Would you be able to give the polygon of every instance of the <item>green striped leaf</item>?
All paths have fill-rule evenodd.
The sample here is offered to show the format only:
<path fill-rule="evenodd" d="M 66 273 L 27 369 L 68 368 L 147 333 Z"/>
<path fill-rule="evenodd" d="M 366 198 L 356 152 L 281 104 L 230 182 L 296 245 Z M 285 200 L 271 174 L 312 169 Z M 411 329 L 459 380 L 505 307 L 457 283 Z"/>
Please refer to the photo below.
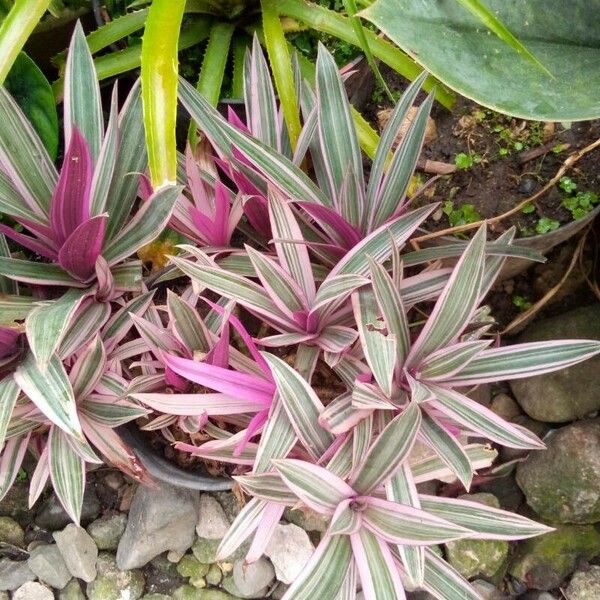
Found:
<path fill-rule="evenodd" d="M 479 229 L 455 267 L 450 279 L 435 306 L 426 323 L 412 347 L 408 357 L 406 366 L 417 366 L 422 362 L 423 358 L 452 342 L 467 325 L 470 317 L 476 307 L 479 297 L 483 273 L 486 233 L 485 225 Z"/>
<path fill-rule="evenodd" d="M 468 492 L 472 481 L 474 470 L 468 456 L 457 439 L 452 435 L 431 416 L 424 412 L 422 421 L 420 434 L 425 440 L 428 446 L 432 448 L 440 458 L 451 470 L 458 478 L 462 483 Z"/>
<path fill-rule="evenodd" d="M 14 378 L 6 377 L 0 381 L 0 448 L 3 448 L 9 424 L 13 410 L 20 392 L 19 388 L 13 379 Z"/>
<path fill-rule="evenodd" d="M 296 433 L 305 448 L 314 459 L 318 460 L 325 452 L 334 440 L 333 436 L 319 425 L 318 419 L 323 409 L 323 405 L 312 388 L 304 378 L 285 362 L 272 354 L 262 353 L 269 366 L 281 400 Z"/>
<path fill-rule="evenodd" d="M 148 411 L 142 407 L 136 405 L 122 400 L 117 403 L 113 401 L 109 403 L 95 399 L 91 396 L 81 403 L 80 408 L 81 412 L 91 420 L 106 427 L 115 428 L 136 419 L 147 415 Z"/>
<path fill-rule="evenodd" d="M 32 284 L 45 286 L 50 285 L 71 287 L 72 288 L 81 288 L 86 287 L 86 284 L 80 282 L 72 277 L 56 264 L 36 263 L 25 260 L 10 258 L 0 257 L 0 275 L 4 276 L 13 280 Z"/>
<path fill-rule="evenodd" d="M 456 375 L 451 378 L 451 384 L 456 385 L 467 385 L 489 381 L 496 381 L 535 376 L 571 366 L 600 353 L 600 340 L 558 340 L 550 342 L 535 342 L 485 350 Z"/>
<path fill-rule="evenodd" d="M 77 358 L 72 367 L 70 373 L 70 378 L 74 394 L 77 399 L 84 399 L 92 392 L 99 381 L 105 370 L 106 364 L 106 353 L 101 338 L 97 335 L 95 339 L 89 345 Z"/>
<path fill-rule="evenodd" d="M 0 293 L 0 324 L 10 324 L 15 321 L 25 319 L 29 313 L 36 305 L 38 301 L 32 297 L 23 296 L 7 295 L 3 293 Z"/>
<path fill-rule="evenodd" d="M 325 536 L 308 562 L 288 589 L 284 597 L 285 600 L 335 600 L 338 593 L 343 584 L 352 561 L 352 552 L 348 536 Z"/>
<path fill-rule="evenodd" d="M 167 303 L 170 319 L 170 323 L 176 335 L 180 340 L 189 350 L 194 351 L 208 352 L 211 345 L 209 332 L 195 309 L 182 298 L 177 295 L 170 290 L 167 290 Z"/>
<path fill-rule="evenodd" d="M 111 314 L 111 304 L 108 302 L 98 302 L 92 298 L 86 298 L 76 313 L 70 326 L 67 330 L 63 337 L 58 350 L 59 357 L 64 360 L 91 340 L 100 330 L 108 320 Z"/>
<path fill-rule="evenodd" d="M 30 348 L 42 371 L 45 368 L 61 342 L 74 314 L 85 297 L 84 292 L 74 289 L 70 289 L 63 296 L 54 302 L 38 306 L 30 312 L 25 323 L 26 333 Z"/>
<path fill-rule="evenodd" d="M 462 342 L 441 349 L 426 357 L 421 364 L 420 370 L 418 376 L 420 379 L 431 380 L 446 380 L 451 378 L 456 373 L 464 368 L 487 347 L 491 344 L 491 340 L 478 340 L 474 341 Z"/>
<path fill-rule="evenodd" d="M 396 365 L 397 351 L 397 340 L 395 335 L 387 333 L 384 322 L 380 322 L 373 290 L 365 289 L 356 293 L 352 296 L 355 318 L 363 351 L 366 359 L 373 373 L 374 378 L 381 389 L 385 397 L 390 397 L 392 393 L 392 385 Z"/>
<path fill-rule="evenodd" d="M 30 438 L 30 433 L 24 435 L 12 437 L 6 441 L 0 456 L 0 500 L 4 497 L 11 487 L 21 467 Z"/>
<path fill-rule="evenodd" d="M 259 475 L 271 470 L 272 468 L 271 460 L 286 457 L 297 441 L 297 437 L 286 411 L 278 394 L 275 394 L 269 413 L 268 419 L 261 434 L 255 461 L 253 467 L 253 474 Z"/>
<path fill-rule="evenodd" d="M 511 512 L 491 507 L 475 502 L 464 500 L 437 497 L 425 495 L 420 496 L 422 508 L 432 514 L 478 533 L 482 539 L 511 540 L 532 537 L 545 534 L 554 529 Z"/>
<path fill-rule="evenodd" d="M 403 412 L 392 420 L 379 435 L 371 447 L 365 459 L 356 469 L 351 480 L 351 485 L 362 494 L 366 494 L 389 479 L 398 469 L 402 463 L 407 457 L 413 445 L 421 423 L 421 413 L 416 403 L 411 402 Z"/>
<path fill-rule="evenodd" d="M 232 555 L 239 546 L 256 530 L 259 525 L 267 503 L 257 498 L 252 498 L 240 511 L 222 540 L 216 552 L 216 560 L 223 560 Z"/>
<path fill-rule="evenodd" d="M 102 143 L 104 128 L 102 106 L 98 81 L 94 65 L 80 21 L 77 21 L 69 49 L 65 73 L 64 119 L 65 135 L 65 144 L 70 138 L 74 126 L 84 135 L 94 162 L 98 159 Z"/>
<path fill-rule="evenodd" d="M 76 453 L 68 442 L 66 434 L 56 427 L 52 427 L 49 434 L 49 459 L 50 475 L 54 490 L 65 510 L 75 524 L 79 525 L 83 500 L 85 480 L 85 464 L 83 459 Z"/>
<path fill-rule="evenodd" d="M 438 598 L 444 598 L 444 600 L 481 600 L 481 594 L 464 578 L 444 560 L 436 555 L 432 550 L 425 548 L 425 569 L 424 588 Z"/>
<path fill-rule="evenodd" d="M 276 502 L 292 506 L 297 502 L 297 498 L 289 489 L 278 474 L 270 473 L 263 473 L 247 476 L 235 476 L 234 479 L 241 485 L 245 492 L 254 497 L 271 502 Z"/>
<path fill-rule="evenodd" d="M 41 371 L 31 352 L 17 369 L 14 375 L 15 380 L 21 389 L 37 407 L 44 414 L 55 424 L 67 433 L 81 439 L 82 437 L 81 426 L 79 422 L 73 389 L 60 359 L 55 354 L 50 360 L 45 371 Z"/>

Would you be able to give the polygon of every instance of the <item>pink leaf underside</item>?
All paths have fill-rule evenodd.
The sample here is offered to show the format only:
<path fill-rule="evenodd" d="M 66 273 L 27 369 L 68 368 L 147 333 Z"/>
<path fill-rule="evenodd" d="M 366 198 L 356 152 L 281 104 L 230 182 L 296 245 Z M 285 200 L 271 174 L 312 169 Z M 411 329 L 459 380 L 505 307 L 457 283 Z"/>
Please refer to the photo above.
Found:
<path fill-rule="evenodd" d="M 0 233 L 16 242 L 20 245 L 44 257 L 53 261 L 57 259 L 57 252 L 52 247 L 37 239 L 16 231 L 11 227 L 0 223 Z"/>
<path fill-rule="evenodd" d="M 272 235 L 269 218 L 268 219 L 267 200 L 263 196 L 257 195 L 245 195 L 243 203 L 243 211 L 251 225 L 258 233 L 269 239 Z M 237 179 L 235 184 L 238 184 Z"/>
<path fill-rule="evenodd" d="M 273 381 L 270 369 L 266 361 L 258 349 L 254 341 L 237 316 L 229 313 L 228 318 L 229 322 L 238 333 L 246 345 L 251 355 L 265 375 L 266 379 L 271 382 Z M 202 298 L 212 309 L 222 316 L 225 314 L 225 310 L 220 306 L 204 298 Z"/>
<path fill-rule="evenodd" d="M 266 409 L 259 412 L 252 418 L 245 431 L 244 437 L 234 449 L 234 456 L 240 456 L 243 452 L 251 439 L 261 431 L 268 418 L 269 410 Z"/>
<path fill-rule="evenodd" d="M 301 201 L 294 203 L 308 213 L 317 223 L 322 224 L 330 228 L 330 232 L 335 238 L 335 242 L 345 250 L 348 251 L 361 241 L 362 235 L 350 224 L 334 210 L 328 207 L 314 203 Z"/>
<path fill-rule="evenodd" d="M 142 200 L 147 200 L 151 197 L 153 193 L 153 189 L 149 179 L 145 174 L 141 174 L 139 178 L 139 195 Z"/>
<path fill-rule="evenodd" d="M 204 360 L 208 364 L 225 369 L 227 369 L 229 365 L 229 347 L 230 332 L 229 321 L 227 320 L 223 325 L 219 339 L 212 349 L 208 352 Z"/>
<path fill-rule="evenodd" d="M 234 396 L 242 396 L 246 399 L 267 406 L 271 403 L 275 389 L 274 384 L 256 376 L 227 369 L 163 353 L 165 364 L 175 372 L 193 382 L 222 393 Z"/>
<path fill-rule="evenodd" d="M 186 150 L 186 173 L 190 190 L 196 207 L 199 211 L 206 215 L 212 215 L 213 209 L 212 202 L 209 196 L 209 189 L 202 179 L 198 165 L 191 152 L 188 146 Z"/>
<path fill-rule="evenodd" d="M 272 502 L 268 502 L 263 513 L 258 526 L 258 533 L 254 537 L 245 559 L 246 564 L 254 562 L 260 558 L 264 552 L 276 527 L 279 523 L 285 509 L 285 505 Z"/>
<path fill-rule="evenodd" d="M 15 352 L 17 348 L 17 341 L 19 337 L 19 332 L 14 329 L 0 326 L 0 359 L 5 357 Z"/>
<path fill-rule="evenodd" d="M 64 159 L 57 185 L 51 200 L 50 211 L 50 222 L 57 243 L 62 245 L 78 226 L 89 219 L 90 213 L 90 193 L 92 178 L 92 159 L 86 141 L 78 129 L 74 127 Z"/>
<path fill-rule="evenodd" d="M 108 219 L 107 215 L 99 215 L 80 224 L 67 238 L 60 249 L 58 257 L 60 266 L 74 277 L 82 281 L 86 281 L 94 275 L 96 262 L 101 253 Z"/>

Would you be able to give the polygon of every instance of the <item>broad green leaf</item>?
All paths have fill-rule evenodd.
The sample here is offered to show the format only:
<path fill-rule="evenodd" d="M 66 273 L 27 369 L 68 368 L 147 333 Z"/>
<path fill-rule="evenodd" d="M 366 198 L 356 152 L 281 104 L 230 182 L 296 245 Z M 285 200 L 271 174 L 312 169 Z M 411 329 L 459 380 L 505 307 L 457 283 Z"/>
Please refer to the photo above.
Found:
<path fill-rule="evenodd" d="M 89 419 L 103 426 L 113 428 L 120 426 L 133 420 L 148 415 L 147 410 L 132 403 L 127 403 L 121 400 L 118 404 L 113 402 L 109 403 L 102 401 L 96 400 L 91 396 L 81 403 L 80 408 L 81 412 Z"/>
<path fill-rule="evenodd" d="M 392 476 L 407 457 L 413 445 L 420 426 L 421 418 L 421 413 L 416 403 L 410 403 L 401 414 L 394 418 L 379 435 L 371 447 L 364 461 L 356 469 L 351 480 L 352 486 L 358 491 L 365 494 L 372 490 Z"/>
<path fill-rule="evenodd" d="M 70 378 L 72 385 L 74 394 L 77 399 L 84 399 L 91 393 L 99 381 L 105 369 L 106 363 L 106 354 L 104 346 L 100 337 L 98 335 L 82 352 L 77 358 L 72 367 L 70 373 Z"/>
<path fill-rule="evenodd" d="M 67 433 L 78 438 L 82 438 L 81 426 L 79 422 L 73 389 L 60 359 L 55 355 L 51 358 L 45 371 L 41 371 L 35 360 L 34 356 L 30 353 L 14 374 L 15 381 L 23 391 L 38 408 L 42 412 L 55 424 Z"/>
<path fill-rule="evenodd" d="M 4 174 L 0 172 L 0 212 L 17 220 L 26 220 L 38 225 L 47 225 L 47 217 L 32 211 L 24 200 L 20 192 L 15 187 L 10 179 Z M 10 256 L 10 254 L 5 254 L 5 256 Z"/>
<path fill-rule="evenodd" d="M 321 427 L 318 422 L 319 416 L 323 409 L 323 405 L 307 381 L 283 360 L 271 354 L 262 353 L 269 366 L 283 405 L 298 437 L 311 456 L 316 460 L 322 456 L 334 440 L 333 436 Z"/>
<path fill-rule="evenodd" d="M 178 62 L 177 47 L 182 19 L 186 0 L 155 0 L 150 7 L 146 22 L 142 46 L 141 71 L 143 110 L 149 166 L 152 186 L 156 189 L 176 183 L 176 171 L 177 159 L 175 134 L 177 110 L 177 68 Z"/>
<path fill-rule="evenodd" d="M 86 298 L 76 313 L 70 327 L 67 330 L 63 337 L 57 352 L 60 358 L 64 359 L 68 357 L 88 342 L 104 325 L 108 320 L 111 315 L 111 304 L 108 302 L 98 302 L 92 298 Z"/>
<path fill-rule="evenodd" d="M 283 27 L 281 22 L 279 8 L 277 0 L 261 0 L 262 16 L 262 25 L 265 43 L 274 79 L 290 141 L 293 150 L 296 146 L 301 131 L 300 114 L 296 96 L 296 91 L 293 74 L 292 65 Z"/>
<path fill-rule="evenodd" d="M 348 536 L 325 536 L 305 566 L 284 595 L 282 600 L 335 600 L 338 593 L 344 582 L 348 571 L 351 567 L 352 553 Z"/>
<path fill-rule="evenodd" d="M 3 84 L 13 64 L 24 45 L 50 4 L 51 0 L 16 0 L 0 26 L 0 84 Z"/>
<path fill-rule="evenodd" d="M 25 319 L 28 314 L 36 305 L 37 301 L 31 297 L 10 295 L 2 293 L 0 293 L 0 324 L 10 324 L 15 321 Z"/>
<path fill-rule="evenodd" d="M 425 380 L 448 380 L 459 371 L 463 369 L 488 346 L 492 342 L 489 340 L 477 340 L 475 341 L 461 342 L 441 349 L 425 358 L 421 365 L 418 377 Z"/>
<path fill-rule="evenodd" d="M 210 335 L 204 323 L 195 309 L 183 299 L 170 290 L 167 290 L 167 304 L 169 312 L 171 325 L 175 333 L 183 344 L 191 351 L 197 351 L 208 352 L 210 348 Z"/>
<path fill-rule="evenodd" d="M 96 161 L 99 155 L 104 131 L 103 116 L 99 85 L 93 62 L 81 24 L 77 22 L 70 45 L 65 72 L 64 123 L 66 143 L 70 138 L 73 127 L 77 128 L 83 135 L 86 140 L 93 160 Z"/>
<path fill-rule="evenodd" d="M 349 535 L 356 532 L 361 527 L 362 521 L 361 515 L 350 506 L 353 501 L 349 499 L 342 502 L 337 508 L 331 519 L 331 521 L 327 530 L 327 535 Z"/>
<path fill-rule="evenodd" d="M 332 515 L 341 502 L 356 495 L 355 491 L 346 483 L 328 470 L 314 464 L 294 459 L 279 459 L 272 461 L 275 467 L 289 488 L 308 506 L 319 513 Z"/>
<path fill-rule="evenodd" d="M 387 37 L 407 52 L 436 77 L 451 88 L 483 105 L 518 118 L 554 121 L 572 121 L 597 118 L 600 114 L 600 102 L 593 91 L 600 83 L 600 74 L 597 68 L 600 38 L 595 24 L 600 17 L 600 6 L 583 0 L 567 3 L 556 0 L 525 0 L 515 4 L 497 0 L 485 0 L 486 7 L 546 68 L 552 76 L 526 57 L 509 47 L 458 2 L 441 2 L 434 4 L 421 0 L 377 0 L 360 14 L 375 24 Z M 573 72 L 573 64 L 578 65 L 577 73 Z"/>
<path fill-rule="evenodd" d="M 541 535 L 553 530 L 552 528 L 516 514 L 496 508 L 489 507 L 479 503 L 470 501 L 422 495 L 420 497 L 422 508 L 432 514 L 478 533 L 482 539 L 512 540 Z"/>
<path fill-rule="evenodd" d="M 30 348 L 41 370 L 43 370 L 59 346 L 65 334 L 75 312 L 84 298 L 84 292 L 76 289 L 70 289 L 60 298 L 50 303 L 38 306 L 29 313 L 25 323 L 26 333 Z"/>
<path fill-rule="evenodd" d="M 52 427 L 49 434 L 49 457 L 50 475 L 55 492 L 69 517 L 78 525 L 80 520 L 85 481 L 85 468 L 83 459 L 74 451 L 68 441 L 65 433 L 56 427 Z"/>
<path fill-rule="evenodd" d="M 17 57 L 4 83 L 5 88 L 9 91 L 33 126 L 52 159 L 56 159 L 59 138 L 58 129 L 58 118 L 52 89 L 47 79 L 37 65 L 22 51 Z"/>

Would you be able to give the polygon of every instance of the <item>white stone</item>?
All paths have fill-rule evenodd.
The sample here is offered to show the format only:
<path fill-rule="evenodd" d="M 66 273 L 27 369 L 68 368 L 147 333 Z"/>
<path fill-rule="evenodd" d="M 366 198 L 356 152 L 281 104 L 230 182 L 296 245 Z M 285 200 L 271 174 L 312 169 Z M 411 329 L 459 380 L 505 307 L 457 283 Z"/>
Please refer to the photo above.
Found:
<path fill-rule="evenodd" d="M 222 539 L 225 535 L 230 527 L 230 523 L 222 507 L 216 499 L 208 494 L 204 494 L 200 495 L 199 518 L 196 528 L 196 532 L 199 537 L 207 539 Z"/>
<path fill-rule="evenodd" d="M 98 555 L 98 549 L 95 543 L 91 537 L 84 529 L 73 524 L 69 524 L 60 532 L 55 532 L 53 536 L 57 543 L 58 548 L 69 571 L 73 577 L 79 578 L 86 582 L 90 582 L 94 580 L 96 576 L 96 562 Z"/>
<path fill-rule="evenodd" d="M 275 577 L 275 572 L 271 563 L 266 558 L 262 557 L 251 563 L 247 564 L 241 559 L 234 562 L 233 575 L 234 582 L 242 598 L 255 598 L 257 593 L 265 588 L 272 582 Z"/>
<path fill-rule="evenodd" d="M 310 558 L 314 551 L 314 547 L 307 534 L 304 530 L 293 524 L 284 525 L 280 524 L 276 527 L 264 553 L 270 559 L 274 566 L 277 579 L 282 582 L 288 584 L 292 583 L 300 573 Z"/>
<path fill-rule="evenodd" d="M 27 562 L 30 569 L 37 577 L 42 582 L 56 589 L 63 589 L 72 577 L 58 549 L 55 545 L 42 544 L 33 549 Z"/>
<path fill-rule="evenodd" d="M 54 594 L 49 588 L 44 585 L 37 582 L 27 582 L 18 588 L 12 595 L 13 600 L 54 600 Z"/>

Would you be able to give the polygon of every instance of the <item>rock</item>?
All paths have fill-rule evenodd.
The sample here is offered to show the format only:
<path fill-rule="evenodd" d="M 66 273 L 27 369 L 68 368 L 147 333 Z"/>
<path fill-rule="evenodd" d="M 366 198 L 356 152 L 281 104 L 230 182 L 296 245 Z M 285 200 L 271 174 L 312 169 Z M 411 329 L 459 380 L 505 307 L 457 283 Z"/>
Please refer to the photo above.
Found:
<path fill-rule="evenodd" d="M 568 368 L 552 373 L 512 381 L 510 385 L 516 399 L 525 412 L 535 420 L 556 423 L 566 422 L 581 418 L 600 409 L 600 355 Z M 600 340 L 600 303 L 587 307 L 583 307 L 559 316 L 537 322 L 528 328 L 519 338 L 519 342 L 545 341 L 563 338 L 573 339 L 586 338 Z"/>
<path fill-rule="evenodd" d="M 51 587 L 58 589 L 64 588 L 71 579 L 71 575 L 56 545 L 50 545 L 42 544 L 33 549 L 27 562 L 30 569 L 40 581 L 47 584 Z"/>
<path fill-rule="evenodd" d="M 551 429 L 549 425 L 532 419 L 526 415 L 521 414 L 512 419 L 512 423 L 523 427 L 535 434 L 538 438 L 543 439 L 545 436 Z M 529 452 L 528 450 L 506 447 L 502 447 L 500 450 L 500 457 L 502 462 L 508 462 L 518 458 L 522 458 L 527 456 Z"/>
<path fill-rule="evenodd" d="M 516 401 L 508 395 L 503 393 L 500 393 L 493 397 L 490 407 L 490 409 L 499 416 L 509 421 L 510 421 L 522 413 Z"/>
<path fill-rule="evenodd" d="M 104 516 L 94 521 L 88 525 L 87 530 L 89 534 L 96 544 L 99 550 L 116 550 L 120 539 L 124 532 L 127 522 L 127 518 L 125 514 L 121 513 L 117 513 Z"/>
<path fill-rule="evenodd" d="M 31 523 L 33 516 L 33 511 L 28 510 L 29 484 L 28 482 L 15 481 L 12 486 L 0 502 L 0 516 L 6 516 L 10 517 L 23 526 Z"/>
<path fill-rule="evenodd" d="M 35 519 L 35 523 L 41 528 L 51 531 L 62 529 L 71 522 L 71 519 L 65 511 L 56 496 L 53 493 L 42 505 Z M 101 508 L 99 500 L 92 485 L 88 484 L 85 488 L 81 517 L 81 523 L 88 523 L 97 517 L 100 513 Z"/>
<path fill-rule="evenodd" d="M 89 600 L 137 600 L 142 596 L 145 584 L 145 579 L 142 573 L 138 570 L 120 570 L 117 566 L 115 559 L 112 555 L 103 552 L 99 554 L 97 562 L 97 570 L 98 574 L 95 580 L 87 584 L 86 589 L 87 596 Z"/>
<path fill-rule="evenodd" d="M 492 584 L 484 580 L 480 579 L 477 579 L 471 582 L 473 587 L 478 591 L 483 600 L 501 600 L 506 597 L 503 593 Z"/>
<path fill-rule="evenodd" d="M 409 128 L 412 124 L 418 112 L 418 107 L 410 107 L 407 112 L 406 116 L 400 127 L 397 135 L 393 143 L 393 149 L 397 146 L 406 134 Z M 437 137 L 437 130 L 435 122 L 432 117 L 428 117 L 424 138 L 424 145 L 426 146 L 432 143 Z M 393 112 L 392 108 L 379 110 L 377 114 L 377 119 L 380 130 L 383 130 L 389 121 Z"/>
<path fill-rule="evenodd" d="M 177 572 L 177 565 L 169 562 L 164 554 L 152 560 L 145 570 L 146 582 L 145 593 L 152 593 L 165 594 L 169 595 L 173 593 L 175 589 L 185 583 L 185 579 Z"/>
<path fill-rule="evenodd" d="M 59 600 L 86 600 L 86 596 L 81 588 L 79 581 L 73 578 L 59 593 Z"/>
<path fill-rule="evenodd" d="M 600 520 L 600 419 L 572 424 L 555 431 L 545 439 L 547 450 L 531 452 L 526 461 L 519 464 L 517 469 L 516 480 L 526 497 L 528 505 L 543 519 L 556 523 L 594 523 Z"/>
<path fill-rule="evenodd" d="M 69 571 L 73 577 L 81 579 L 86 582 L 91 582 L 96 576 L 96 561 L 98 557 L 98 548 L 94 541 L 84 529 L 73 524 L 69 524 L 63 531 L 54 533 L 53 536 Z"/>
<path fill-rule="evenodd" d="M 270 559 L 274 566 L 277 579 L 282 582 L 288 584 L 292 583 L 300 573 L 314 552 L 314 547 L 305 531 L 296 525 L 292 524 L 285 525 L 279 524 L 276 527 L 264 553 Z"/>
<path fill-rule="evenodd" d="M 276 588 L 272 591 L 271 598 L 274 600 L 282 600 L 283 597 L 287 591 L 290 586 L 282 583 L 279 583 Z M 357 596 L 356 600 L 358 600 L 358 596 Z"/>
<path fill-rule="evenodd" d="M 329 519 L 313 510 L 304 507 L 300 509 L 286 509 L 284 513 L 284 518 L 289 522 L 299 526 L 306 531 L 315 531 L 323 533 L 327 530 L 329 523 Z"/>
<path fill-rule="evenodd" d="M 501 477 L 497 477 L 491 478 L 478 486 L 479 491 L 493 494 L 498 500 L 501 506 L 504 510 L 508 510 L 514 512 L 521 506 L 524 500 L 524 496 L 520 488 L 515 481 L 514 473 Z"/>
<path fill-rule="evenodd" d="M 491 578 L 500 570 L 508 555 L 509 547 L 508 542 L 495 540 L 460 539 L 446 544 L 446 556 L 449 563 L 467 579 L 477 576 Z M 476 502 L 495 508 L 500 508 L 500 504 L 496 497 L 489 493 L 465 494 L 460 499 Z"/>
<path fill-rule="evenodd" d="M 205 577 L 207 584 L 211 586 L 217 586 L 221 582 L 223 574 L 220 568 L 217 564 L 210 565 L 210 567 L 208 572 Z"/>
<path fill-rule="evenodd" d="M 597 600 L 600 596 L 600 566 L 593 565 L 585 570 L 577 571 L 573 576 L 566 591 L 566 597 L 570 600 Z"/>
<path fill-rule="evenodd" d="M 272 582 L 275 577 L 275 572 L 271 563 L 263 557 L 251 563 L 247 564 L 242 560 L 238 560 L 234 563 L 233 574 L 233 579 L 239 592 L 237 595 L 243 598 L 250 598 L 263 597 L 265 594 L 257 595 Z"/>
<path fill-rule="evenodd" d="M 153 558 L 166 551 L 173 550 L 184 552 L 191 547 L 194 540 L 194 532 L 198 517 L 198 493 L 164 484 L 157 488 L 152 488 L 141 485 L 137 488 L 130 510 L 126 529 L 119 543 L 116 558 L 119 569 L 131 569 L 143 566 Z"/>
<path fill-rule="evenodd" d="M 215 498 L 207 494 L 200 495 L 199 510 L 199 519 L 196 528 L 196 532 L 199 537 L 207 539 L 220 540 L 223 538 L 229 529 L 230 523 L 223 508 Z"/>
<path fill-rule="evenodd" d="M 170 595 L 163 594 L 159 593 L 149 593 L 151 594 L 146 594 L 140 599 L 143 600 L 171 600 L 172 596 Z"/>
<path fill-rule="evenodd" d="M 189 586 L 182 586 L 176 590 L 172 596 L 173 600 L 239 600 L 232 596 L 228 593 L 221 590 L 213 589 L 200 589 Z"/>
<path fill-rule="evenodd" d="M 27 582 L 18 588 L 12 595 L 13 600 L 54 600 L 54 595 L 48 587 L 37 582 Z"/>
<path fill-rule="evenodd" d="M 0 591 L 15 590 L 20 586 L 28 582 L 36 579 L 36 575 L 32 572 L 27 563 L 27 561 L 13 561 L 3 557 L 0 561 Z"/>
<path fill-rule="evenodd" d="M 236 584 L 234 580 L 233 575 L 229 575 L 222 580 L 221 586 L 224 590 L 236 598 L 258 598 L 262 599 L 266 597 L 268 593 L 268 588 L 266 587 L 262 588 L 253 594 L 251 595 L 244 595 L 242 591 L 240 591 Z"/>
<path fill-rule="evenodd" d="M 24 532 L 20 525 L 13 518 L 6 516 L 2 516 L 0 519 L 0 543 L 4 543 L 13 545 L 23 547 L 25 543 L 25 539 Z"/>
<path fill-rule="evenodd" d="M 205 587 L 207 582 L 203 579 L 208 572 L 210 567 L 210 565 L 201 563 L 194 555 L 185 555 L 177 566 L 177 572 L 182 576 L 190 579 L 190 584 L 196 587 Z"/>
<path fill-rule="evenodd" d="M 600 534 L 590 525 L 561 525 L 556 530 L 542 536 L 521 541 L 518 545 L 508 572 L 517 579 L 525 583 L 526 587 L 542 590 L 549 590 L 560 586 L 565 578 L 573 571 L 580 560 L 589 560 L 600 554 Z"/>

